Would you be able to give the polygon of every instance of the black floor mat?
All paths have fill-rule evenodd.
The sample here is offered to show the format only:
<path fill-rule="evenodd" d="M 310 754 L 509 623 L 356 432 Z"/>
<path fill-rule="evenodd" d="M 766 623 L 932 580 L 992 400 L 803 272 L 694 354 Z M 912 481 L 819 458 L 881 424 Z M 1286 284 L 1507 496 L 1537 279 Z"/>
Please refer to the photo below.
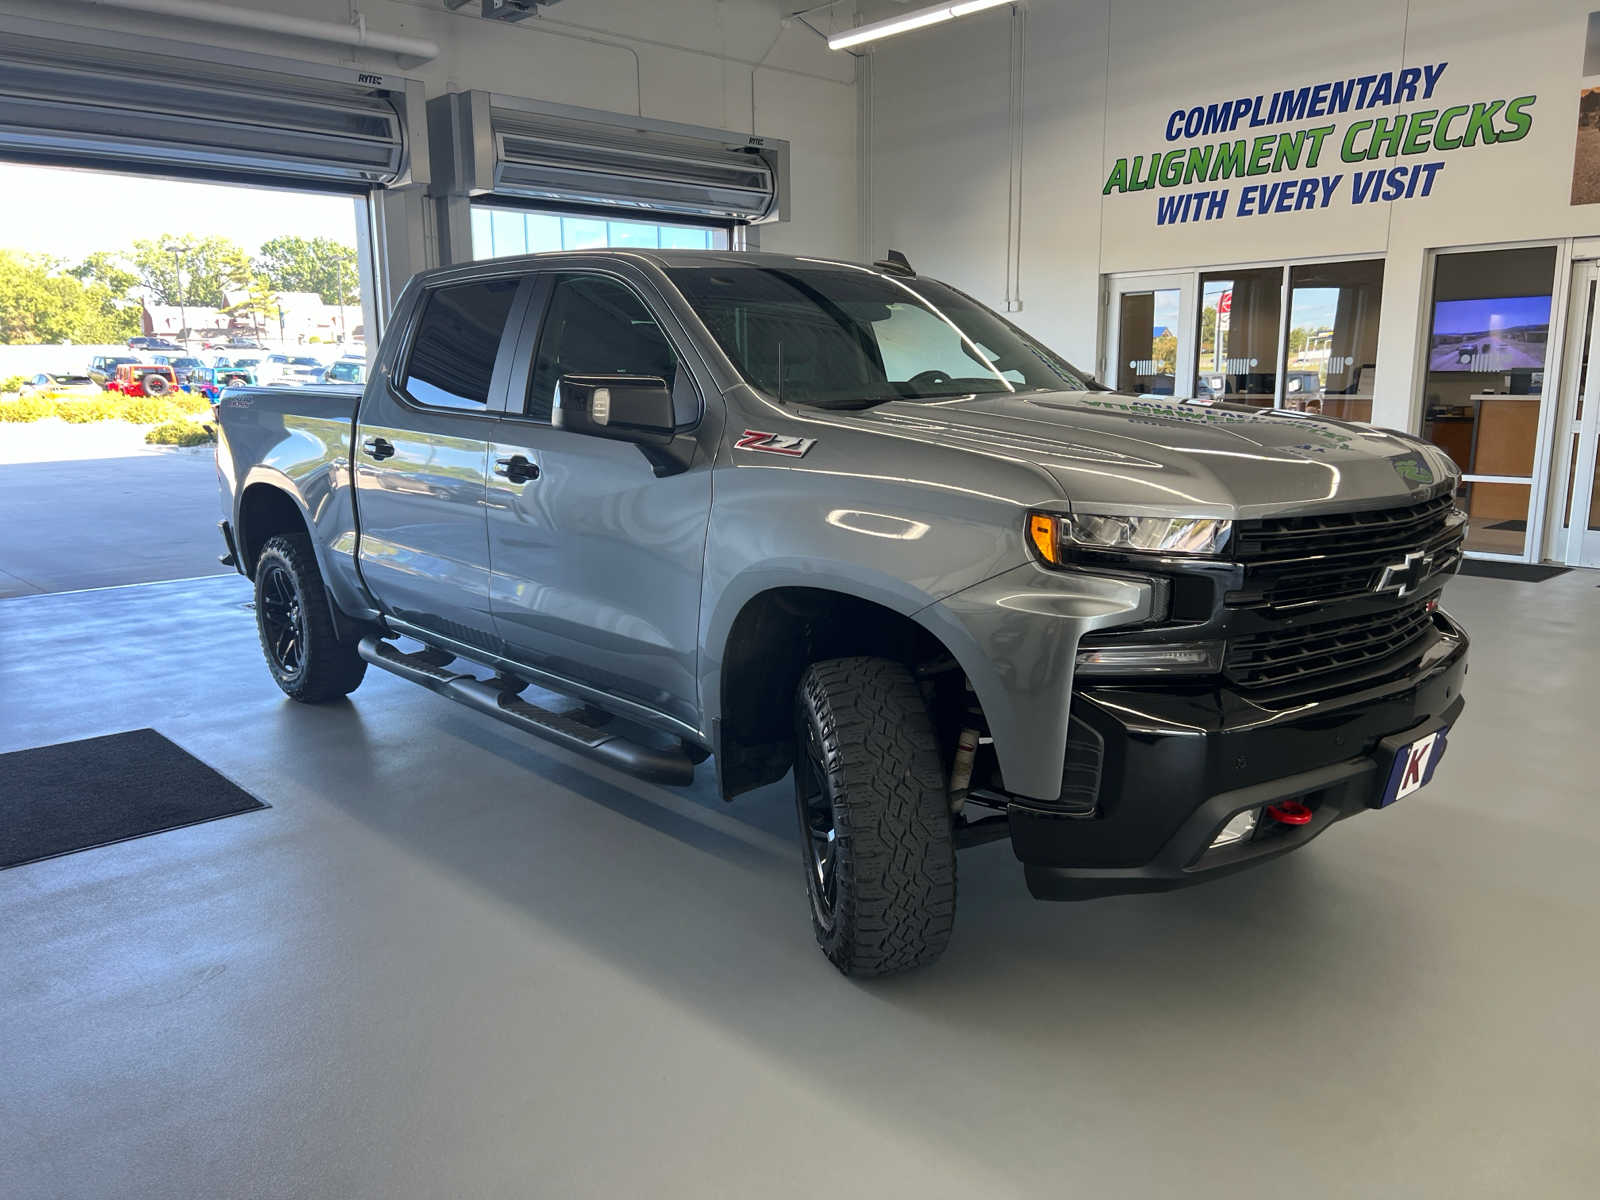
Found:
<path fill-rule="evenodd" d="M 150 728 L 0 755 L 0 869 L 240 813 L 268 806 Z"/>
<path fill-rule="evenodd" d="M 1566 573 L 1572 568 L 1539 564 L 1511 563 L 1489 560 L 1467 559 L 1460 565 L 1459 574 L 1464 575 L 1527 582 L 1540 582 Z"/>

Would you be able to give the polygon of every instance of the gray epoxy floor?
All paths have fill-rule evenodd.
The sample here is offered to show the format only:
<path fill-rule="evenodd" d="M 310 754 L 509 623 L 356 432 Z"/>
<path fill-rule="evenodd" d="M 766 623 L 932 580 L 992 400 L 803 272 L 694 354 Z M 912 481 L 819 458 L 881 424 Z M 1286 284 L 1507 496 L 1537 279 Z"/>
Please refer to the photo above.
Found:
<path fill-rule="evenodd" d="M 0 598 L 14 596 L 213 575 L 226 571 L 217 561 L 224 548 L 215 524 L 219 517 L 217 474 L 212 455 L 205 451 L 172 450 L 134 456 L 0 464 Z"/>
<path fill-rule="evenodd" d="M 537 745 L 409 684 L 374 672 L 350 703 L 312 710 L 281 701 L 259 661 L 242 581 L 232 578 L 0 601 L 0 751 L 152 724 L 273 804 L 273 808 L 0 873 L 0 1194 L 5 1197 L 866 1196 L 1593 1197 L 1600 1172 L 1600 898 L 1595 803 L 1600 770 L 1600 576 L 1575 573 L 1538 586 L 1465 578 L 1450 585 L 1450 606 L 1478 635 L 1466 713 L 1433 785 L 1391 810 L 1346 823 L 1298 855 L 1189 892 L 1060 906 L 1032 903 L 1003 844 L 965 853 L 957 938 L 936 970 L 868 985 L 840 979 L 812 947 L 781 787 L 729 808 L 711 799 L 709 776 L 687 794 L 655 788 Z"/>

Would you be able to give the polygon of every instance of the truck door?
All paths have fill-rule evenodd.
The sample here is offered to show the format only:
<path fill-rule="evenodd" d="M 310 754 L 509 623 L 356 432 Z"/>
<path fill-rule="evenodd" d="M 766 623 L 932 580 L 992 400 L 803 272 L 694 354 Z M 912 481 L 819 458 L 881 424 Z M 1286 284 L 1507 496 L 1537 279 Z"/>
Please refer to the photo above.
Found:
<path fill-rule="evenodd" d="M 387 613 L 434 633 L 493 651 L 499 643 L 489 605 L 487 534 L 484 513 L 486 466 L 490 436 L 497 423 L 489 402 L 505 385 L 510 356 L 500 353 L 524 277 L 509 276 L 438 285 L 421 297 L 401 352 L 365 393 L 354 454 L 360 532 L 358 562 L 366 585 Z"/>
<path fill-rule="evenodd" d="M 639 290 L 615 275 L 581 271 L 544 274 L 531 298 L 520 358 L 524 364 L 509 386 L 506 414 L 493 438 L 487 503 L 493 613 L 508 656 L 698 724 L 696 677 L 701 573 L 711 496 L 711 454 L 702 447 L 687 471 L 658 478 L 639 447 L 554 428 L 550 416 L 562 374 L 621 374 L 665 378 L 674 394 L 681 429 L 702 421 L 702 399 L 678 344 Z"/>

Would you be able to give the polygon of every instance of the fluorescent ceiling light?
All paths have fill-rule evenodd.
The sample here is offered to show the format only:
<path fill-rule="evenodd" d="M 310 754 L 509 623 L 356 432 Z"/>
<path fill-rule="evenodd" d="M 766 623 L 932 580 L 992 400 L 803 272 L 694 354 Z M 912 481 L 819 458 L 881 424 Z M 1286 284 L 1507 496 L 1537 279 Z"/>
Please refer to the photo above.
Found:
<path fill-rule="evenodd" d="M 1016 0 L 960 0 L 960 2 L 936 4 L 895 17 L 856 27 L 828 39 L 829 49 L 837 50 L 909 31 L 1005 4 L 1011 4 Z"/>

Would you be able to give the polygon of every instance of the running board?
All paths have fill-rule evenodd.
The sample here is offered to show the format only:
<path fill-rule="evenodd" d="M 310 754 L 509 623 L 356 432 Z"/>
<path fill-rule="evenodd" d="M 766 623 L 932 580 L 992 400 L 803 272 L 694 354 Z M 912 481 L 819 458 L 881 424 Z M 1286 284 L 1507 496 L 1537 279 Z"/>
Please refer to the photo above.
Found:
<path fill-rule="evenodd" d="M 588 722 L 577 715 L 555 713 L 520 698 L 519 692 L 452 668 L 449 656 L 432 648 L 409 654 L 372 635 L 360 640 L 357 652 L 369 663 L 569 750 L 601 761 L 640 778 L 669 785 L 687 785 L 694 780 L 694 763 L 684 750 L 651 747 L 629 740 L 609 728 Z"/>

